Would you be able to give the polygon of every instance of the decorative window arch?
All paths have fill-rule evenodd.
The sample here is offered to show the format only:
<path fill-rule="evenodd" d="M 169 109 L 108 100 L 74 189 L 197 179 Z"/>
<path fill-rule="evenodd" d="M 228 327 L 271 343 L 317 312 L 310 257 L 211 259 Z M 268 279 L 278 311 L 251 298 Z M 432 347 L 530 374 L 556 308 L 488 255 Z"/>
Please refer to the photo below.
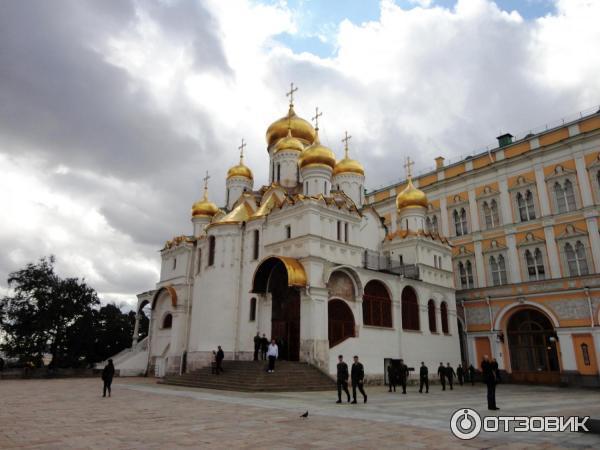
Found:
<path fill-rule="evenodd" d="M 541 280 L 545 279 L 545 269 L 541 250 L 539 248 L 535 248 L 532 252 L 529 248 L 525 252 L 525 257 L 529 280 Z"/>
<path fill-rule="evenodd" d="M 496 200 L 492 199 L 490 202 L 484 201 L 482 205 L 483 209 L 485 222 L 488 229 L 493 228 L 499 225 L 499 221 L 498 206 Z"/>
<path fill-rule="evenodd" d="M 464 261 L 466 262 L 460 261 L 458 264 L 458 268 L 460 281 L 460 285 L 462 289 L 468 289 L 474 287 L 474 280 L 473 275 L 472 264 L 470 260 Z"/>
<path fill-rule="evenodd" d="M 505 260 L 503 255 L 496 256 L 490 256 L 489 260 L 490 264 L 490 269 L 492 280 L 492 284 L 495 286 L 502 285 L 507 283 L 507 276 L 506 271 Z"/>
<path fill-rule="evenodd" d="M 565 253 L 570 276 L 578 276 L 585 275 L 589 274 L 589 270 L 587 260 L 585 247 L 583 243 L 577 240 L 574 247 L 571 243 L 565 244 Z"/>
<path fill-rule="evenodd" d="M 436 310 L 435 303 L 433 299 L 428 300 L 428 315 L 429 329 L 431 333 L 436 333 L 437 331 L 436 314 Z"/>
<path fill-rule="evenodd" d="M 402 310 L 401 312 L 402 316 L 402 328 L 405 330 L 412 330 L 416 331 L 420 330 L 419 310 L 419 306 L 416 291 L 411 286 L 406 286 L 402 292 L 401 304 Z"/>
<path fill-rule="evenodd" d="M 172 328 L 172 324 L 173 318 L 171 313 L 167 313 L 164 317 L 162 323 L 162 329 L 170 329 Z"/>
<path fill-rule="evenodd" d="M 523 222 L 533 220 L 537 217 L 536 216 L 533 197 L 533 193 L 528 188 L 524 194 L 520 192 L 516 195 L 519 212 L 520 221 Z"/>
<path fill-rule="evenodd" d="M 562 185 L 559 181 L 555 182 L 553 187 L 556 201 L 557 211 L 559 213 L 571 212 L 577 209 L 575 194 L 573 184 L 570 179 L 566 179 Z"/>
<path fill-rule="evenodd" d="M 449 333 L 448 318 L 448 311 L 447 304 L 444 300 L 440 305 L 441 323 L 442 327 L 442 331 L 445 335 Z"/>
<path fill-rule="evenodd" d="M 383 327 L 392 327 L 392 303 L 387 289 L 383 283 L 377 280 L 371 280 L 365 285 L 363 297 L 363 319 L 364 325 L 378 326 Z"/>
<path fill-rule="evenodd" d="M 460 236 L 464 235 L 468 233 L 467 218 L 466 212 L 465 208 L 461 208 L 453 210 L 453 216 L 456 236 Z"/>

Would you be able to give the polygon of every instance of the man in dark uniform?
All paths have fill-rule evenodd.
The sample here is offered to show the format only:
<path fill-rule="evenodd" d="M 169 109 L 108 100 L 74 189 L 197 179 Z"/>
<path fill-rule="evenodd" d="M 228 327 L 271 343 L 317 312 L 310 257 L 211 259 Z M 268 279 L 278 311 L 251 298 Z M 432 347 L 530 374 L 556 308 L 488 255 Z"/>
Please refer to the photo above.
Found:
<path fill-rule="evenodd" d="M 429 386 L 428 377 L 428 369 L 424 362 L 421 362 L 420 373 L 420 386 L 419 393 L 422 393 L 423 386 L 425 385 L 426 389 L 426 393 L 428 393 Z"/>
<path fill-rule="evenodd" d="M 389 388 L 388 392 L 392 392 L 392 388 L 395 393 L 396 391 L 397 377 L 397 373 L 393 364 L 392 365 L 391 361 L 387 368 L 388 382 Z"/>
<path fill-rule="evenodd" d="M 108 392 L 108 397 L 111 397 L 111 386 L 114 376 L 115 370 L 112 359 L 109 359 L 107 364 L 103 369 L 101 377 L 103 381 L 103 397 L 106 397 L 106 393 Z"/>
<path fill-rule="evenodd" d="M 260 334 L 258 331 L 256 335 L 254 338 L 254 354 L 253 358 L 255 362 L 256 361 L 258 360 L 258 355 L 260 351 L 261 347 L 261 339 Z"/>
<path fill-rule="evenodd" d="M 216 369 L 217 375 L 218 375 L 223 372 L 224 372 L 222 365 L 222 364 L 224 357 L 224 353 L 220 345 L 219 344 L 218 349 L 218 350 L 216 354 Z"/>
<path fill-rule="evenodd" d="M 456 375 L 455 371 L 454 370 L 451 366 L 449 362 L 447 362 L 446 371 L 446 377 L 451 391 L 452 389 L 453 391 L 453 380 Z"/>
<path fill-rule="evenodd" d="M 364 390 L 363 383 L 364 385 L 364 368 L 362 364 L 358 360 L 358 356 L 353 357 L 354 362 L 351 369 L 351 375 L 352 387 L 353 399 L 352 404 L 356 404 L 356 389 L 358 388 L 362 395 L 364 399 L 364 403 L 368 402 L 367 401 L 367 396 Z"/>
<path fill-rule="evenodd" d="M 341 393 L 343 389 L 347 396 L 347 401 L 350 402 L 350 394 L 348 388 L 348 381 L 349 375 L 348 368 L 347 364 L 343 360 L 343 355 L 338 355 L 337 374 L 337 385 L 338 399 L 336 403 L 341 403 Z"/>
<path fill-rule="evenodd" d="M 267 353 L 269 345 L 269 341 L 264 333 L 261 339 L 261 360 L 266 360 L 267 358 Z"/>
<path fill-rule="evenodd" d="M 473 365 L 471 364 L 468 369 L 469 377 L 472 386 L 474 386 L 475 376 L 475 369 Z"/>
<path fill-rule="evenodd" d="M 445 371 L 446 373 L 445 367 L 444 367 L 442 362 L 440 362 L 440 367 L 439 365 L 437 373 L 440 378 L 440 382 L 442 386 L 442 390 L 445 391 Z"/>
<path fill-rule="evenodd" d="M 488 410 L 496 410 L 500 409 L 496 406 L 495 392 L 496 386 L 496 376 L 493 364 L 489 359 L 488 355 L 484 355 L 481 365 L 483 380 L 487 386 L 487 394 Z"/>
<path fill-rule="evenodd" d="M 406 389 L 408 374 L 409 374 L 408 367 L 404 363 L 403 359 L 400 359 L 399 368 L 399 372 L 398 376 L 399 378 L 399 384 L 402 386 L 403 392 L 401 393 L 406 394 Z"/>
<path fill-rule="evenodd" d="M 464 381 L 464 370 L 462 366 L 462 364 L 459 364 L 456 370 L 458 380 L 460 385 L 462 386 Z"/>

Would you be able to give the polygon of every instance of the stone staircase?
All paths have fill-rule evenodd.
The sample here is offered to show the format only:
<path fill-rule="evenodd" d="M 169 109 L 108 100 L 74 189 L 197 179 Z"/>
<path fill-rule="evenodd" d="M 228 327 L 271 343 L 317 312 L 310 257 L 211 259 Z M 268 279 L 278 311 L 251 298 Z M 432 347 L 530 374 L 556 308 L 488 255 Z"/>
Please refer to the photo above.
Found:
<path fill-rule="evenodd" d="M 159 383 L 181 386 L 223 390 L 250 392 L 320 391 L 336 389 L 334 381 L 316 368 L 307 363 L 299 362 L 277 361 L 274 373 L 266 373 L 266 361 L 230 361 L 224 360 L 223 365 L 224 373 L 217 375 L 211 374 L 211 368 L 207 367 L 180 375 L 172 375 L 164 377 Z"/>

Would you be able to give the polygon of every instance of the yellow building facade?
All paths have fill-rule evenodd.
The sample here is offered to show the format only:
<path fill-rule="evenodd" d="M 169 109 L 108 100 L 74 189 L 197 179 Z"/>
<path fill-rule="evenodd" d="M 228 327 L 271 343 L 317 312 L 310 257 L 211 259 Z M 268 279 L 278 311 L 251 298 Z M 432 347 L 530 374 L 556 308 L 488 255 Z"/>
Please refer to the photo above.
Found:
<path fill-rule="evenodd" d="M 436 158 L 436 169 L 413 179 L 414 185 L 425 192 L 428 198 L 426 230 L 448 238 L 452 246 L 452 264 L 456 289 L 457 315 L 463 362 L 478 367 L 484 354 L 496 358 L 500 366 L 514 381 L 574 385 L 599 385 L 600 341 L 600 111 L 538 133 L 531 133 L 515 142 L 509 134 L 498 137 L 498 148 L 446 165 L 442 157 Z M 366 202 L 372 205 L 384 219 L 389 232 L 393 233 L 400 229 L 395 197 L 406 187 L 406 181 L 367 193 Z"/>

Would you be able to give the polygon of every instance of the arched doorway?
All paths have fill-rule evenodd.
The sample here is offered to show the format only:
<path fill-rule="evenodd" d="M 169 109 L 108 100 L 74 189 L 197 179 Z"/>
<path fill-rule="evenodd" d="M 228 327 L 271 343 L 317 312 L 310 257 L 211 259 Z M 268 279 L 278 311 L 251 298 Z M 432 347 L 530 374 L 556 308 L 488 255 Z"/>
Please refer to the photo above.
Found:
<path fill-rule="evenodd" d="M 411 330 L 416 331 L 420 330 L 419 306 L 416 291 L 410 286 L 406 286 L 403 290 L 401 296 L 402 326 L 403 330 Z"/>
<path fill-rule="evenodd" d="M 556 333 L 552 324 L 548 317 L 537 309 L 527 308 L 515 312 L 509 319 L 507 325 L 507 332 L 510 360 L 513 380 L 517 382 L 554 384 L 560 382 L 560 368 L 556 343 Z"/>
<path fill-rule="evenodd" d="M 364 325 L 373 326 L 385 327 L 392 328 L 392 305 L 391 298 L 385 285 L 381 282 L 377 280 L 371 280 L 365 285 L 363 297 L 363 321 Z"/>
<path fill-rule="evenodd" d="M 328 302 L 328 332 L 329 346 L 330 348 L 342 342 L 348 338 L 355 336 L 355 323 L 353 314 L 347 303 L 339 299 L 333 299 Z"/>
<path fill-rule="evenodd" d="M 299 361 L 300 349 L 300 293 L 299 288 L 306 285 L 306 275 L 302 264 L 295 259 L 287 257 L 272 256 L 264 259 L 258 266 L 254 275 L 252 292 L 260 294 L 271 293 L 271 337 L 278 342 L 280 358 L 295 361 Z"/>

